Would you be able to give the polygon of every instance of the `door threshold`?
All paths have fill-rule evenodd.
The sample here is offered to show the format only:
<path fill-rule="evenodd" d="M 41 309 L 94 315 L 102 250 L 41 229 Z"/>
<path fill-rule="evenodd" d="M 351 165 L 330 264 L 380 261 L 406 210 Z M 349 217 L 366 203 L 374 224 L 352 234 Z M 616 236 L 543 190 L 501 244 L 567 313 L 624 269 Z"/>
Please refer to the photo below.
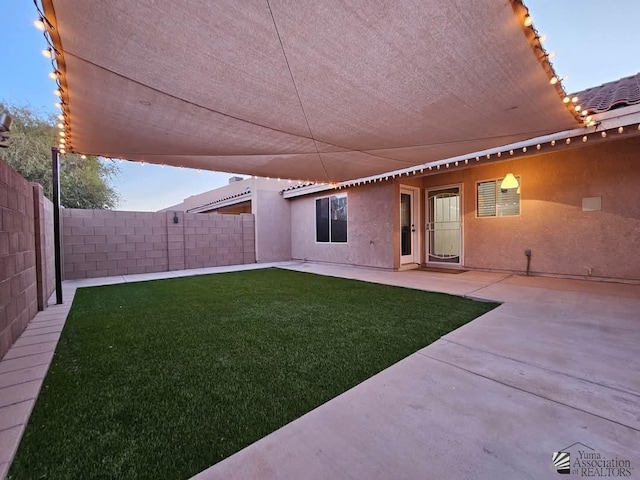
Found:
<path fill-rule="evenodd" d="M 399 266 L 398 271 L 403 271 L 416 269 L 420 268 L 420 264 L 418 263 L 409 263 L 407 264 L 403 264 Z"/>

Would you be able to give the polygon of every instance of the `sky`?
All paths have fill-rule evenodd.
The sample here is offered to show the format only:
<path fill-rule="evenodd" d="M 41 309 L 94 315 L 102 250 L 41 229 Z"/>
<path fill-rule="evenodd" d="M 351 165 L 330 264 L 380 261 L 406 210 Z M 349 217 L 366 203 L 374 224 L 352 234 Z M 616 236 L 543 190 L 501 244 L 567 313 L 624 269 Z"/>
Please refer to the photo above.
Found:
<path fill-rule="evenodd" d="M 548 36 L 545 49 L 557 52 L 553 62 L 557 75 L 569 77 L 564 84 L 568 92 L 578 91 L 640 72 L 640 55 L 636 52 L 640 41 L 640 29 L 637 22 L 640 17 L 640 0 L 525 0 L 539 32 Z M 0 11 L 0 43 L 2 47 L 0 85 L 0 101 L 16 105 L 28 105 L 43 115 L 57 113 L 53 105 L 56 100 L 52 93 L 55 85 L 48 77 L 52 65 L 39 53 L 46 45 L 42 34 L 32 26 L 38 14 L 32 2 L 25 0 L 10 0 Z M 155 211 L 180 202 L 186 197 L 225 185 L 232 174 L 165 167 L 124 161 L 119 163 L 120 173 L 112 184 L 121 196 L 120 210 Z"/>

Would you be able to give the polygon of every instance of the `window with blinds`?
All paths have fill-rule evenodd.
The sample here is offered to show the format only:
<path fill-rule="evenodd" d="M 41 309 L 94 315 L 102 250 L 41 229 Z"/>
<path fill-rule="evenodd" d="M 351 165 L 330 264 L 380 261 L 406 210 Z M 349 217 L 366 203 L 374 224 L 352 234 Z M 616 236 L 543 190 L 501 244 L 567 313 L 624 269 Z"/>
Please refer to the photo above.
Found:
<path fill-rule="evenodd" d="M 518 192 L 519 188 L 501 190 L 500 185 L 503 179 L 480 182 L 477 185 L 477 216 L 481 217 L 512 216 L 520 214 L 520 195 Z M 517 178 L 519 184 L 522 184 L 519 175 Z"/>

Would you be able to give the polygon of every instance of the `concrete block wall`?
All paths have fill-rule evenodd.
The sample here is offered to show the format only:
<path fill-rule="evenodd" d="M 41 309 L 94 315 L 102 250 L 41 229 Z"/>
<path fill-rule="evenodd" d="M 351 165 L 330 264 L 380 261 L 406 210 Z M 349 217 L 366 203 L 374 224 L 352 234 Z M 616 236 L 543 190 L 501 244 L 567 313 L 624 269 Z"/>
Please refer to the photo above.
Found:
<path fill-rule="evenodd" d="M 252 214 L 231 215 L 215 214 L 188 214 L 184 215 L 184 235 L 185 269 L 251 263 L 255 262 L 255 250 L 253 218 Z"/>
<path fill-rule="evenodd" d="M 22 332 L 30 320 L 34 317 L 38 310 L 37 293 L 34 213 L 33 186 L 6 164 L 0 160 L 0 358 L 4 355 Z"/>
<path fill-rule="evenodd" d="M 34 220 L 35 247 L 36 261 L 37 298 L 38 310 L 44 310 L 50 297 L 55 290 L 55 266 L 54 233 L 53 203 L 45 197 L 42 186 L 38 184 L 32 184 L 33 192 Z"/>
<path fill-rule="evenodd" d="M 189 214 L 182 212 L 134 212 L 64 209 L 62 214 L 64 261 L 64 279 L 71 279 L 134 274 L 255 262 L 255 248 L 253 215 Z"/>
<path fill-rule="evenodd" d="M 55 290 L 55 265 L 54 226 L 53 203 L 47 198 L 43 196 L 43 222 L 42 227 L 45 234 L 44 251 L 45 249 L 45 277 L 44 289 L 45 297 L 48 299 Z"/>

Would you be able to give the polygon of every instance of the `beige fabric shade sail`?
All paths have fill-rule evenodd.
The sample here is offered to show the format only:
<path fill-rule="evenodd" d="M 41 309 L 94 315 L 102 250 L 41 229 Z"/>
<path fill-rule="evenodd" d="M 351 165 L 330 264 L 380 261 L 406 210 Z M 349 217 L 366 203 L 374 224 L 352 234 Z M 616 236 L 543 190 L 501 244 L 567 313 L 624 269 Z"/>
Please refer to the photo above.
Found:
<path fill-rule="evenodd" d="M 188 1 L 114 0 L 43 0 L 44 14 L 52 24 L 67 122 L 67 144 L 76 152 L 162 164 L 265 176 L 318 181 L 341 181 L 395 170 L 576 127 L 577 115 L 562 100 L 561 88 L 548 82 L 554 73 L 535 45 L 535 32 L 522 26 L 526 9 L 517 1 L 495 0 L 352 0 L 192 0 Z"/>

